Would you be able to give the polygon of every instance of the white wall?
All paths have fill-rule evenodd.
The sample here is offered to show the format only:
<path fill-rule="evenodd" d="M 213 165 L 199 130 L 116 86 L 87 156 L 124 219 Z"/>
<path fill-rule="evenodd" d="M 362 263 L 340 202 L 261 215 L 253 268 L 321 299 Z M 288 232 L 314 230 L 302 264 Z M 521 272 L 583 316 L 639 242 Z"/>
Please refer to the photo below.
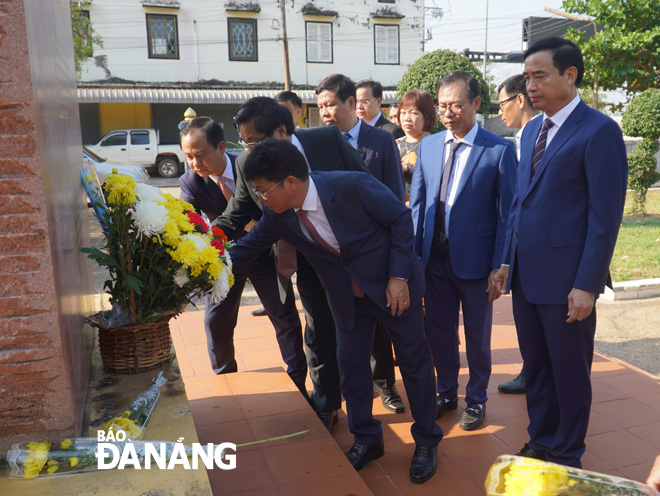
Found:
<path fill-rule="evenodd" d="M 221 81 L 243 81 L 251 83 L 284 82 L 282 42 L 275 41 L 282 32 L 270 26 L 278 26 L 281 15 L 278 0 L 260 0 L 261 13 L 225 11 L 225 1 L 196 0 L 181 0 L 179 9 L 144 7 L 136 0 L 95 0 L 83 8 L 89 10 L 93 27 L 104 40 L 104 48 L 95 48 L 94 57 L 84 65 L 81 77 L 81 83 L 103 80 L 113 77 L 136 82 L 192 82 L 215 79 Z M 344 73 L 355 80 L 371 77 L 388 86 L 395 86 L 409 65 L 421 55 L 423 0 L 398 0 L 393 4 L 369 0 L 350 2 L 335 0 L 314 0 L 315 7 L 339 12 L 336 17 L 302 15 L 301 10 L 307 1 L 286 0 L 286 12 L 289 43 L 291 76 L 293 85 L 316 85 L 323 77 L 336 72 Z M 148 59 L 146 19 L 146 13 L 177 15 L 180 59 Z M 243 17 L 257 19 L 258 43 L 258 62 L 228 61 L 227 17 Z M 306 63 L 305 21 L 333 22 L 333 63 Z M 400 52 L 400 65 L 374 65 L 374 24 L 399 24 Z M 392 8 L 404 15 L 404 19 L 371 18 L 369 14 L 382 8 Z"/>

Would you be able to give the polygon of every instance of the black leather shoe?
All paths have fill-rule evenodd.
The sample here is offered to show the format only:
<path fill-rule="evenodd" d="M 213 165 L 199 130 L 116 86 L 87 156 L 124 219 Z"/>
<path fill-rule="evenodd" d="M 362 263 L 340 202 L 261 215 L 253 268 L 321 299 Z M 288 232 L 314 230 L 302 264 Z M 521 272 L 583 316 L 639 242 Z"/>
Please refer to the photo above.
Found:
<path fill-rule="evenodd" d="M 250 313 L 254 316 L 265 316 L 267 315 L 264 307 L 261 308 L 253 311 Z"/>
<path fill-rule="evenodd" d="M 442 396 L 437 396 L 436 402 L 437 406 L 436 419 L 438 419 L 444 415 L 448 411 L 456 409 L 458 404 L 458 397 L 451 400 L 445 400 Z"/>
<path fill-rule="evenodd" d="M 355 470 L 359 471 L 367 465 L 371 461 L 379 458 L 384 455 L 384 443 L 380 441 L 380 443 L 368 445 L 356 443 L 355 442 L 349 451 L 345 453 L 346 456 Z"/>
<path fill-rule="evenodd" d="M 431 447 L 416 445 L 415 451 L 413 457 L 410 470 L 410 480 L 414 483 L 423 483 L 432 477 L 436 473 L 437 459 L 437 446 Z"/>
<path fill-rule="evenodd" d="M 382 387 L 381 387 L 374 381 L 373 386 L 374 390 L 380 395 L 383 406 L 388 410 L 397 413 L 404 413 L 405 409 L 404 405 L 395 385 Z"/>
<path fill-rule="evenodd" d="M 510 394 L 525 394 L 525 377 L 522 373 L 512 380 L 499 385 L 498 390 L 503 393 Z"/>
<path fill-rule="evenodd" d="M 460 423 L 459 425 L 461 429 L 468 431 L 474 430 L 482 426 L 485 414 L 486 409 L 485 405 L 479 404 L 468 404 L 467 408 L 466 408 L 461 417 Z"/>
<path fill-rule="evenodd" d="M 536 451 L 531 448 L 526 442 L 523 447 L 520 451 L 515 454 L 515 456 L 519 456 L 528 458 L 532 458 L 544 461 L 546 460 L 545 452 L 541 451 Z"/>
<path fill-rule="evenodd" d="M 320 418 L 323 424 L 332 435 L 333 430 L 333 426 L 338 422 L 338 414 L 336 410 L 330 411 L 317 412 L 318 417 Z"/>

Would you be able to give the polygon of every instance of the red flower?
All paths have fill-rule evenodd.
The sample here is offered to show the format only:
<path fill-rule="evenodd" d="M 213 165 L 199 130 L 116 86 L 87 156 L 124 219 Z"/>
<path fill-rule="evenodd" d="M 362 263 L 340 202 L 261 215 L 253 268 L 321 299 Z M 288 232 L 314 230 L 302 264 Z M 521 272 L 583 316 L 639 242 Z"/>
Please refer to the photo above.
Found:
<path fill-rule="evenodd" d="M 210 242 L 210 245 L 217 249 L 219 251 L 220 255 L 224 255 L 225 247 L 222 241 L 218 239 L 214 239 L 214 240 Z"/>
<path fill-rule="evenodd" d="M 191 223 L 200 228 L 201 228 L 201 232 L 205 233 L 208 232 L 208 227 L 206 223 L 202 217 L 198 214 L 192 211 L 185 211 L 188 216 Z"/>
<path fill-rule="evenodd" d="M 223 242 L 226 242 L 228 239 L 223 230 L 216 226 L 212 226 L 211 228 L 214 239 L 218 239 Z"/>

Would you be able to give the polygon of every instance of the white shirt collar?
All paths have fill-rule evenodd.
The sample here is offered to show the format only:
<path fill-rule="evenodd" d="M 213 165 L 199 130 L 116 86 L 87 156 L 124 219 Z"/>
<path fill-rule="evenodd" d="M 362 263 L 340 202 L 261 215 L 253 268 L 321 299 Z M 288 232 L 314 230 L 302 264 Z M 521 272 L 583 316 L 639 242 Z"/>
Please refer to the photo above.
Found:
<path fill-rule="evenodd" d="M 457 139 L 457 141 L 464 143 L 470 146 L 472 146 L 476 137 L 479 127 L 478 123 L 476 121 L 474 125 L 471 129 L 462 139 Z M 445 143 L 455 139 L 453 134 L 449 129 L 445 136 Z"/>
<path fill-rule="evenodd" d="M 352 140 L 357 141 L 359 134 L 360 126 L 362 122 L 363 121 L 359 118 L 358 117 L 356 125 L 347 132 L 350 134 Z M 346 133 L 341 133 L 344 134 Z"/>
<path fill-rule="evenodd" d="M 307 193 L 301 209 L 307 211 L 314 211 L 318 210 L 319 200 L 318 191 L 314 183 L 313 179 L 309 176 L 309 185 Z M 294 209 L 297 211 L 298 209 Z"/>
<path fill-rule="evenodd" d="M 369 121 L 365 121 L 365 123 L 373 127 L 379 119 L 381 115 L 380 111 L 374 118 Z"/>
<path fill-rule="evenodd" d="M 561 127 L 568 117 L 575 109 L 581 100 L 579 96 L 580 95 L 576 95 L 573 100 L 553 115 L 554 116 L 549 117 L 545 114 L 543 114 L 543 120 L 550 118 L 552 121 L 557 131 Z"/>

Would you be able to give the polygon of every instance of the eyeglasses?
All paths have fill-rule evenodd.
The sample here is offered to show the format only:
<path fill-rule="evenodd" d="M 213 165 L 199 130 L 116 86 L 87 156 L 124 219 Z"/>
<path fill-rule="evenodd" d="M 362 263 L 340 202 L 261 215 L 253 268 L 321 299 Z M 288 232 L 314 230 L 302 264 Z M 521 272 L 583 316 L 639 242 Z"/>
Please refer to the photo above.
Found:
<path fill-rule="evenodd" d="M 359 107 L 365 107 L 369 105 L 372 101 L 376 100 L 376 98 L 372 98 L 374 99 L 366 100 L 361 100 L 356 102 L 356 105 Z"/>
<path fill-rule="evenodd" d="M 266 136 L 261 139 L 257 141 L 251 142 L 247 142 L 242 139 L 238 139 L 238 144 L 246 148 L 251 148 L 257 145 L 269 137 Z"/>
<path fill-rule="evenodd" d="M 471 102 L 474 99 L 472 98 L 467 102 L 462 104 L 458 103 L 452 103 L 448 105 L 436 105 L 435 107 L 437 114 L 441 115 L 445 114 L 448 109 L 454 114 L 460 114 L 464 106 Z"/>
<path fill-rule="evenodd" d="M 499 108 L 503 110 L 507 103 L 517 98 L 518 94 L 504 100 L 500 101 L 498 105 L 499 105 Z"/>
<path fill-rule="evenodd" d="M 259 191 L 255 188 L 253 188 L 253 192 L 263 201 L 267 201 L 267 195 L 277 187 L 283 183 L 283 179 L 277 183 L 271 188 L 267 191 L 263 193 Z"/>

